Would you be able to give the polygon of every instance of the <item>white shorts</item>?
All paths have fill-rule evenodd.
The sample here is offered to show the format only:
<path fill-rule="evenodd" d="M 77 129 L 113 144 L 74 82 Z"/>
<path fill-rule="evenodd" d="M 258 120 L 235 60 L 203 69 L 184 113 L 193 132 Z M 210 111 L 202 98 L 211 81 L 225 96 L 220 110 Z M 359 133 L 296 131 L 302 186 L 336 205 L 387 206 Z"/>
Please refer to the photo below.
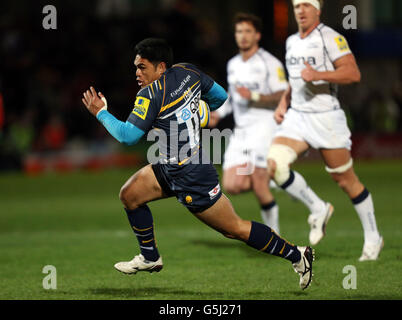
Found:
<path fill-rule="evenodd" d="M 229 143 L 224 155 L 223 170 L 233 167 L 246 164 L 250 164 L 256 167 L 263 168 L 267 168 L 267 154 L 275 133 L 277 126 L 273 118 L 272 121 L 260 123 L 244 128 L 235 128 L 233 133 L 230 138 Z"/>
<path fill-rule="evenodd" d="M 351 133 L 347 125 L 347 121 L 344 111 L 340 109 L 332 111 L 319 113 L 308 113 L 300 112 L 290 108 L 285 115 L 284 121 L 281 124 L 275 134 L 275 137 L 284 137 L 307 142 L 313 149 L 339 149 L 344 148 L 351 150 L 352 143 L 351 138 Z"/>

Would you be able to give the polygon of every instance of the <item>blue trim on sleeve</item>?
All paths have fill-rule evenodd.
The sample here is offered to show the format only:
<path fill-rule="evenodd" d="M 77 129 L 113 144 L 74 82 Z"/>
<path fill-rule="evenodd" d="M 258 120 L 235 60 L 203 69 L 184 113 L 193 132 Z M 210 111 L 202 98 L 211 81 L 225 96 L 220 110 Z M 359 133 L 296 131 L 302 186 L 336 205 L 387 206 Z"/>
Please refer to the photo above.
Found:
<path fill-rule="evenodd" d="M 113 137 L 121 143 L 129 145 L 135 145 L 145 133 L 145 132 L 129 122 L 123 122 L 117 119 L 111 114 L 107 110 L 103 110 L 97 114 L 97 118 L 104 126 Z"/>
<path fill-rule="evenodd" d="M 209 106 L 211 111 L 213 111 L 217 109 L 225 102 L 228 97 L 228 96 L 226 92 L 218 83 L 214 82 L 213 86 L 211 88 L 207 93 L 203 95 L 208 101 Z"/>

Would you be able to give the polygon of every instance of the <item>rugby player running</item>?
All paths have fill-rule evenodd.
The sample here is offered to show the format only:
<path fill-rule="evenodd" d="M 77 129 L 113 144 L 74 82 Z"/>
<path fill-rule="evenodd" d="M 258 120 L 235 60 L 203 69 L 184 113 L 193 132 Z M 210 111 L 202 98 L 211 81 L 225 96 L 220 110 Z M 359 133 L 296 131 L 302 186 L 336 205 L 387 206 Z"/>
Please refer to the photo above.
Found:
<path fill-rule="evenodd" d="M 351 155 L 351 135 L 344 112 L 337 97 L 338 86 L 359 82 L 361 75 L 354 56 L 351 51 L 345 38 L 334 30 L 319 21 L 324 0 L 293 0 L 294 12 L 299 31 L 286 40 L 286 65 L 289 76 L 289 85 L 274 114 L 275 119 L 280 125 L 268 154 L 268 166 L 276 183 L 293 195 L 298 194 L 325 208 L 324 202 L 316 196 L 308 186 L 302 176 L 292 171 L 289 167 L 297 158 L 311 147 L 319 150 L 325 163 L 325 169 L 351 200 L 363 226 L 364 236 L 364 244 L 360 261 L 376 260 L 383 246 L 384 242 L 377 229 L 373 202 L 371 194 L 359 180 L 353 168 L 353 161 Z M 332 206 L 326 204 L 328 209 L 311 213 L 308 220 L 311 227 L 310 240 L 311 245 L 317 244 L 324 236 L 326 226 L 332 214 Z"/>
<path fill-rule="evenodd" d="M 138 43 L 135 48 L 135 61 L 137 81 L 141 89 L 137 94 L 134 107 L 126 122 L 120 121 L 107 111 L 107 103 L 102 93 L 97 93 L 92 86 L 84 94 L 83 102 L 86 107 L 105 127 L 114 138 L 123 144 L 133 145 L 153 128 L 159 136 L 158 142 L 160 157 L 157 163 L 147 165 L 135 173 L 121 188 L 120 197 L 132 228 L 137 238 L 141 252 L 131 260 L 114 264 L 117 270 L 127 274 L 134 274 L 140 271 L 160 271 L 164 265 L 155 241 L 153 218 L 147 203 L 156 200 L 174 196 L 197 218 L 226 237 L 243 241 L 252 248 L 289 260 L 300 277 L 299 286 L 303 289 L 309 287 L 312 277 L 313 250 L 309 247 L 297 247 L 279 236 L 269 227 L 260 223 L 241 219 L 236 213 L 227 197 L 221 191 L 216 170 L 204 157 L 200 142 L 200 127 L 198 107 L 200 99 L 205 100 L 213 111 L 219 108 L 227 98 L 225 90 L 211 78 L 193 65 L 185 63 L 173 64 L 173 51 L 164 39 L 148 38 Z"/>
<path fill-rule="evenodd" d="M 252 190 L 260 205 L 262 218 L 265 224 L 269 226 L 279 234 L 279 208 L 269 187 L 269 176 L 267 170 L 267 160 L 268 150 L 273 138 L 277 125 L 273 117 L 274 111 L 288 85 L 282 63 L 274 56 L 259 45 L 262 29 L 262 20 L 253 14 L 237 13 L 234 18 L 235 40 L 240 52 L 228 61 L 227 68 L 228 98 L 223 106 L 216 111 L 211 113 L 210 127 L 214 127 L 227 113 L 233 112 L 235 127 L 224 155 L 223 172 L 222 182 L 224 190 L 230 194 L 238 194 Z M 265 108 L 256 108 L 260 105 Z"/>

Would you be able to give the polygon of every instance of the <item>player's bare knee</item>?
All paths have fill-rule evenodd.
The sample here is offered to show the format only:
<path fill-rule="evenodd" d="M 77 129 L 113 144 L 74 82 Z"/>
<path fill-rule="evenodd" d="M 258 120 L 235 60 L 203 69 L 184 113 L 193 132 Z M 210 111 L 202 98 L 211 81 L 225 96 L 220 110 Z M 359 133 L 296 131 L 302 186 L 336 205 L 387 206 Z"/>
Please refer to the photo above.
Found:
<path fill-rule="evenodd" d="M 222 181 L 222 186 L 225 191 L 230 194 L 233 194 L 234 192 L 234 188 L 233 179 L 230 178 L 232 177 L 228 177 L 226 173 L 224 173 Z"/>
<path fill-rule="evenodd" d="M 273 171 L 272 177 L 276 183 L 280 186 L 284 184 L 288 179 L 290 175 L 290 166 L 297 158 L 297 154 L 295 150 L 290 147 L 286 145 L 280 144 L 273 144 L 270 148 L 267 159 L 271 164 L 270 166 Z M 274 161 L 275 165 L 272 164 Z"/>
<path fill-rule="evenodd" d="M 125 185 L 120 189 L 119 197 L 125 208 L 132 210 L 136 209 L 139 205 L 136 203 L 135 198 L 132 194 L 130 189 L 129 186 Z"/>
<path fill-rule="evenodd" d="M 239 190 L 239 193 L 245 192 L 250 190 L 251 186 L 251 182 L 250 179 L 245 179 L 243 180 L 238 182 L 235 186 L 236 189 Z"/>
<path fill-rule="evenodd" d="M 240 193 L 240 190 L 236 188 L 234 184 L 232 183 L 226 183 L 224 180 L 223 184 L 222 184 L 224 189 L 228 194 L 235 195 Z"/>
<path fill-rule="evenodd" d="M 253 176 L 252 183 L 251 187 L 256 194 L 261 193 L 261 192 L 264 193 L 268 185 L 269 179 L 268 175 L 267 174 L 264 169 L 264 171 L 262 174 L 261 172 Z"/>
<path fill-rule="evenodd" d="M 276 167 L 276 162 L 272 159 L 267 159 L 267 171 L 270 178 L 270 179 L 274 179 L 274 176 L 275 172 L 277 165 Z"/>
<path fill-rule="evenodd" d="M 223 187 L 226 191 L 228 193 L 232 195 L 236 195 L 249 190 L 251 186 L 249 181 L 245 179 L 241 179 L 243 180 L 237 180 L 233 181 L 230 183 L 225 183 L 224 182 Z"/>
<path fill-rule="evenodd" d="M 352 166 L 353 166 L 353 161 L 351 158 L 347 163 L 343 165 L 336 168 L 330 168 L 326 166 L 325 168 L 327 172 L 331 175 L 332 179 L 337 183 L 340 188 L 346 192 L 347 192 L 352 189 L 358 184 L 359 184 L 359 181 L 356 175 L 354 174 Z"/>
<path fill-rule="evenodd" d="M 127 198 L 127 194 L 128 190 L 127 190 L 126 186 L 122 186 L 119 193 L 119 197 L 120 201 L 124 203 L 125 202 Z"/>
<path fill-rule="evenodd" d="M 128 191 L 126 187 L 124 185 L 120 190 L 119 194 L 119 198 L 120 200 L 127 209 L 127 205 L 129 201 L 128 200 Z"/>

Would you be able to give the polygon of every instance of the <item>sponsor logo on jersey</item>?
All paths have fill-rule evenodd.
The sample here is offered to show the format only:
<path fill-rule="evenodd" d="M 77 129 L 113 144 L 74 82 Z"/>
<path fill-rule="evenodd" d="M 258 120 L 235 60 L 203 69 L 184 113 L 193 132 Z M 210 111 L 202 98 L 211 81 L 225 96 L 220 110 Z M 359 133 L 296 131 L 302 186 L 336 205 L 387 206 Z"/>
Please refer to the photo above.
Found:
<path fill-rule="evenodd" d="M 315 57 L 309 56 L 311 57 L 304 58 L 306 57 L 296 57 L 292 56 L 286 59 L 286 64 L 290 66 L 296 65 L 303 64 L 306 62 L 307 62 L 311 65 L 316 65 L 316 61 Z"/>
<path fill-rule="evenodd" d="M 259 88 L 259 83 L 253 82 L 244 82 L 238 81 L 235 83 L 235 87 L 244 87 L 250 90 L 258 90 Z"/>
<path fill-rule="evenodd" d="M 199 107 L 199 102 L 201 94 L 201 92 L 196 93 L 195 95 L 189 90 L 191 94 L 192 99 L 187 102 L 186 102 L 184 107 L 182 107 L 175 112 L 177 120 L 178 120 L 178 124 L 181 124 L 186 122 L 191 119 L 194 115 L 198 113 Z"/>
<path fill-rule="evenodd" d="M 209 190 L 209 195 L 211 200 L 215 198 L 219 193 L 221 189 L 220 190 L 220 185 L 218 184 L 217 186 L 210 191 Z"/>
<path fill-rule="evenodd" d="M 171 91 L 170 95 L 172 98 L 181 92 L 186 84 L 187 83 L 190 81 L 191 77 L 190 75 L 187 75 L 180 84 L 179 87 L 172 92 Z"/>
<path fill-rule="evenodd" d="M 277 73 L 279 81 L 281 82 L 285 82 L 286 80 L 286 75 L 284 69 L 280 67 L 277 68 Z"/>
<path fill-rule="evenodd" d="M 250 70 L 252 74 L 261 74 L 262 72 L 263 71 L 259 68 L 253 68 Z"/>
<path fill-rule="evenodd" d="M 319 48 L 319 44 L 317 43 L 311 42 L 313 43 L 309 43 L 307 46 L 308 49 L 315 49 Z"/>
<path fill-rule="evenodd" d="M 131 112 L 134 114 L 138 116 L 142 119 L 145 120 L 149 106 L 150 102 L 150 100 L 144 97 L 140 97 L 140 96 L 136 98 L 133 111 Z"/>
<path fill-rule="evenodd" d="M 193 93 L 190 87 L 188 88 L 187 88 L 183 94 L 183 97 L 185 101 L 187 101 L 193 97 Z"/>
<path fill-rule="evenodd" d="M 349 48 L 348 44 L 346 40 L 343 36 L 339 36 L 335 38 L 335 40 L 338 46 L 338 48 L 341 52 L 348 51 L 349 49 Z"/>
<path fill-rule="evenodd" d="M 182 110 L 181 119 L 184 121 L 186 121 L 191 118 L 191 111 L 190 113 L 189 109 L 186 108 Z"/>

